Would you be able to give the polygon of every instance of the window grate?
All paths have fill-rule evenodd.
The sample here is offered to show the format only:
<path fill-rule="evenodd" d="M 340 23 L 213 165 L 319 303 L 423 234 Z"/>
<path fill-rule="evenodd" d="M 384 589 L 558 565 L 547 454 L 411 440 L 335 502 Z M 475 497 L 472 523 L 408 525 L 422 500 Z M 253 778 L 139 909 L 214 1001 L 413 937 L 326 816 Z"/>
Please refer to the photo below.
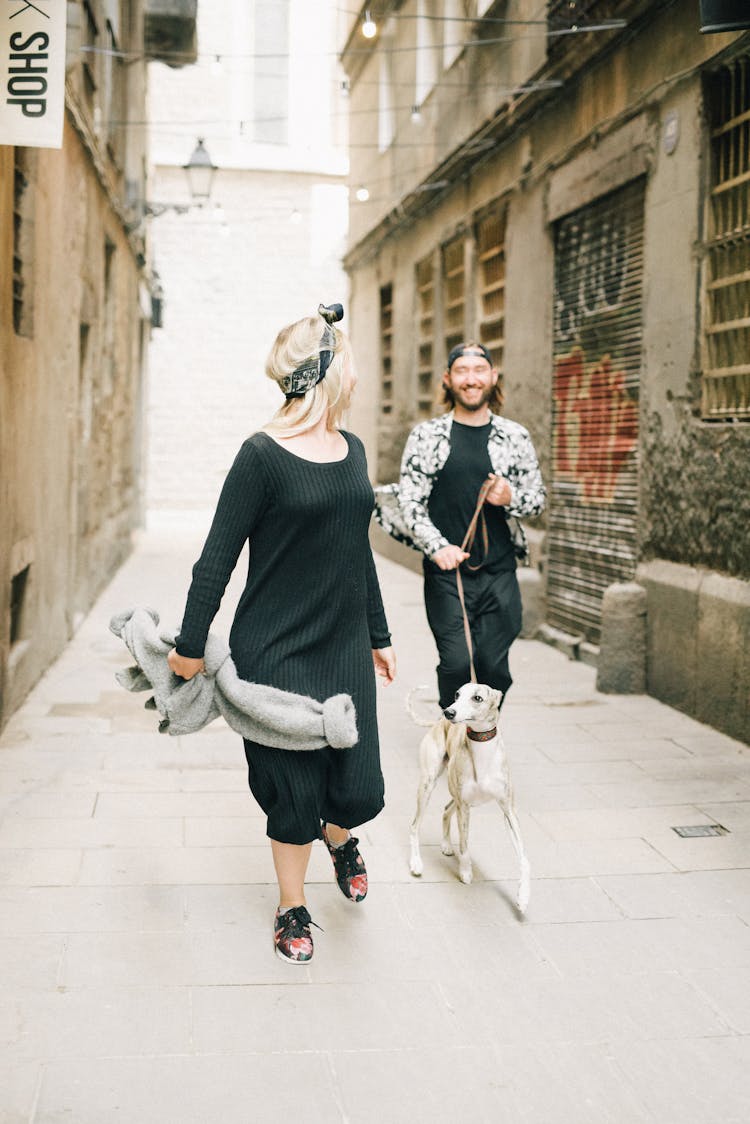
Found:
<path fill-rule="evenodd" d="M 419 416 L 428 417 L 432 414 L 433 400 L 434 334 L 434 309 L 435 295 L 433 255 L 416 265 L 417 317 L 417 403 Z"/>
<path fill-rule="evenodd" d="M 750 420 L 750 55 L 743 55 L 708 79 L 706 94 L 711 123 L 711 183 L 708 218 L 707 260 L 704 293 L 704 352 L 701 412 L 705 419 Z"/>
<path fill-rule="evenodd" d="M 505 276 L 505 240 L 506 210 L 498 208 L 478 221 L 476 231 L 479 311 L 478 318 L 478 338 L 491 352 L 494 364 L 502 376 L 504 341 Z"/>
<path fill-rule="evenodd" d="M 446 355 L 458 344 L 464 341 L 465 333 L 465 280 L 464 239 L 460 236 L 444 246 L 443 251 L 443 311 L 445 351 Z"/>

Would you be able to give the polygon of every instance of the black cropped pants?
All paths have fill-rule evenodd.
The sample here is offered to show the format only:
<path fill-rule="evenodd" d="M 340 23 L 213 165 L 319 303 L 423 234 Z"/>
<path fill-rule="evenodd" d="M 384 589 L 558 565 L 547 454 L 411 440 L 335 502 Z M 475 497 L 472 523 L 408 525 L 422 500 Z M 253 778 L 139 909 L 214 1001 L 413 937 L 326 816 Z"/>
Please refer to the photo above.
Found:
<path fill-rule="evenodd" d="M 377 816 L 384 806 L 384 783 L 376 741 L 370 739 L 369 748 L 359 745 L 344 749 L 333 749 L 327 746 L 313 751 L 301 751 L 272 748 L 244 739 L 249 785 L 253 795 L 267 817 L 267 836 L 280 842 L 301 845 L 322 837 L 321 822 L 332 823 L 343 828 L 353 829 Z"/>
<path fill-rule="evenodd" d="M 464 595 L 472 640 L 477 681 L 488 685 L 506 694 L 512 683 L 509 665 L 509 648 L 521 631 L 522 611 L 520 591 L 515 570 L 490 573 L 483 570 L 462 572 Z M 445 709 L 452 702 L 459 687 L 470 680 L 470 663 L 455 572 L 438 570 L 434 565 L 424 565 L 424 596 L 428 622 L 436 642 L 439 658 L 437 673 L 440 708 Z"/>

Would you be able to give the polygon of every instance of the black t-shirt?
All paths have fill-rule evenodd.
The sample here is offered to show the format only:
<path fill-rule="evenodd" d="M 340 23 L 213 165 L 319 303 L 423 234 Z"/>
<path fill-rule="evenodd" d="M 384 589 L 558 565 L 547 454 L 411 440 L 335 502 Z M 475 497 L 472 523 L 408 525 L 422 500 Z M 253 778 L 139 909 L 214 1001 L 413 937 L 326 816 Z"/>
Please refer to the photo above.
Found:
<path fill-rule="evenodd" d="M 465 425 L 454 421 L 451 430 L 449 457 L 437 477 L 428 501 L 428 512 L 430 519 L 451 544 L 461 545 L 474 512 L 480 487 L 492 469 L 488 448 L 491 423 L 479 427 Z M 487 523 L 489 546 L 485 568 L 491 572 L 510 571 L 517 567 L 509 531 L 505 508 L 486 504 L 484 510 Z M 478 528 L 470 558 L 462 564 L 462 572 L 482 561 L 483 549 L 481 523 Z M 437 569 L 435 563 L 425 560 L 427 566 Z"/>

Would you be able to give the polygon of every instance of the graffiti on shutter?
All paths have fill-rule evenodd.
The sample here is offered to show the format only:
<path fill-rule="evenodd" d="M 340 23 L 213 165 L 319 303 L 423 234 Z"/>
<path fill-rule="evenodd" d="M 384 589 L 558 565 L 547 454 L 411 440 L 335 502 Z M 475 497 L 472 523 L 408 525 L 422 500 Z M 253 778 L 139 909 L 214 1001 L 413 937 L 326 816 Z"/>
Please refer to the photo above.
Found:
<path fill-rule="evenodd" d="M 562 219 L 556 228 L 553 400 L 553 472 L 549 511 L 548 614 L 549 623 L 595 643 L 599 641 L 601 598 L 608 584 L 633 577 L 637 550 L 638 398 L 641 361 L 644 181 L 639 180 Z"/>

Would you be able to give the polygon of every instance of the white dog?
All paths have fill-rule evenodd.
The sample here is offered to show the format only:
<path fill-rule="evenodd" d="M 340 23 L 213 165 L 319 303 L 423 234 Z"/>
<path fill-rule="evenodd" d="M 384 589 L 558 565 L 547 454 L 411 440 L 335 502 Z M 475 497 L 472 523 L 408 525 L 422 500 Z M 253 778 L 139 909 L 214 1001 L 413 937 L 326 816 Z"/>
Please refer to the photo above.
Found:
<path fill-rule="evenodd" d="M 419 841 L 419 828 L 430 797 L 439 777 L 447 767 L 447 781 L 451 799 L 444 810 L 442 852 L 446 855 L 454 854 L 450 839 L 450 827 L 453 814 L 457 816 L 459 835 L 459 875 L 464 884 L 472 882 L 472 864 L 468 849 L 469 811 L 472 806 L 496 800 L 503 811 L 520 867 L 520 879 L 516 905 L 520 913 L 525 913 L 530 898 L 530 866 L 524 849 L 517 817 L 514 808 L 512 787 L 503 742 L 497 726 L 501 692 L 482 684 L 467 683 L 458 690 L 454 704 L 444 710 L 444 717 L 431 727 L 419 746 L 420 780 L 417 795 L 417 806 L 410 833 L 411 848 L 410 871 L 415 876 L 421 876 L 423 869 Z M 408 699 L 409 714 L 417 724 L 426 725 L 415 716 Z"/>

